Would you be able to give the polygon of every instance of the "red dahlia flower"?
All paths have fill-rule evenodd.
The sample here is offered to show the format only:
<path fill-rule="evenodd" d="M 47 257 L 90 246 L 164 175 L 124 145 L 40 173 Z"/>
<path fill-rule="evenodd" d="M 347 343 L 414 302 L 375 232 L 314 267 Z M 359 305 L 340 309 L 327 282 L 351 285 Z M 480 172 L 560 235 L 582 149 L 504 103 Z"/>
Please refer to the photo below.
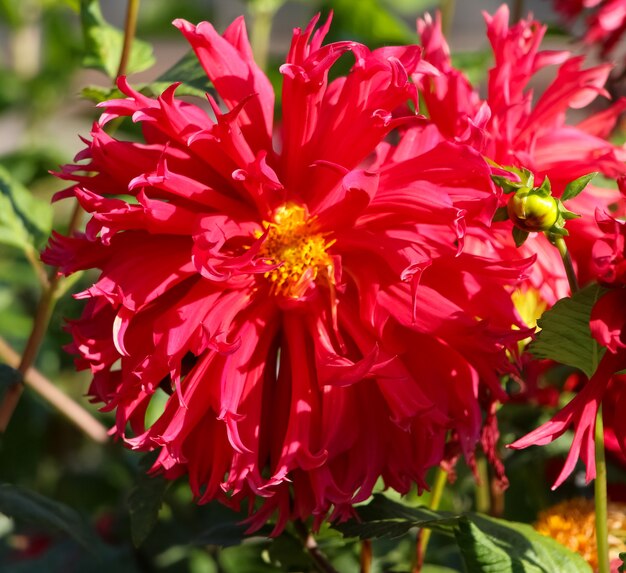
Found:
<path fill-rule="evenodd" d="M 97 282 L 77 297 L 88 300 L 81 318 L 69 324 L 79 367 L 93 371 L 90 394 L 116 415 L 115 432 L 136 450 L 161 450 L 154 469 L 172 478 L 186 474 L 200 503 L 216 498 L 229 504 L 262 499 L 250 522 L 256 528 L 278 510 L 277 532 L 290 517 L 346 517 L 353 503 L 366 499 L 381 476 L 387 486 L 405 493 L 415 481 L 423 488 L 426 469 L 441 462 L 449 433 L 469 459 L 482 435 L 481 404 L 502 396 L 497 371 L 509 369 L 505 348 L 521 335 L 510 330 L 516 318 L 507 289 L 518 280 L 527 263 L 507 263 L 461 252 L 466 224 L 473 218 L 491 219 L 497 200 L 486 163 L 475 150 L 454 141 L 426 146 L 418 156 L 384 141 L 391 131 L 419 121 L 406 104 L 417 104 L 417 91 L 409 78 L 423 69 L 418 46 L 388 47 L 373 51 L 353 41 L 321 45 L 330 23 L 315 31 L 315 18 L 304 32 L 296 28 L 283 72 L 282 129 L 273 133 L 274 94 L 269 81 L 253 61 L 243 19 L 238 19 L 220 36 L 209 23 L 175 22 L 195 51 L 222 103 L 209 96 L 212 113 L 176 98 L 174 84 L 155 100 L 133 90 L 122 77 L 118 87 L 127 97 L 103 103 L 105 111 L 77 159 L 87 163 L 65 166 L 60 176 L 75 183 L 59 196 L 74 196 L 91 216 L 84 234 L 54 237 L 43 258 L 66 273 L 95 267 L 102 271 Z M 104 131 L 106 122 L 123 115 L 142 125 L 144 143 L 116 140 Z M 329 83 L 328 70 L 347 51 L 355 60 L 349 73 Z M 168 399 L 153 425 L 146 427 L 146 412 L 158 393 Z"/>
<path fill-rule="evenodd" d="M 523 448 L 533 445 L 546 445 L 560 436 L 570 427 L 574 427 L 574 438 L 564 466 L 553 487 L 558 487 L 572 472 L 579 457 L 585 462 L 587 482 L 595 477 L 594 441 L 597 412 L 603 399 L 610 398 L 611 407 L 602 415 L 608 427 L 609 448 L 615 449 L 616 442 L 626 456 L 626 425 L 622 411 L 626 404 L 626 388 L 623 376 L 612 376 L 626 367 L 626 223 L 599 213 L 598 224 L 605 234 L 604 238 L 596 242 L 594 249 L 594 266 L 597 270 L 599 281 L 610 288 L 594 305 L 591 315 L 591 332 L 598 342 L 607 349 L 593 376 L 570 402 L 547 423 L 512 444 L 512 448 Z"/>
<path fill-rule="evenodd" d="M 434 21 L 428 17 L 417 24 L 424 48 L 423 57 L 440 72 L 422 76 L 423 97 L 430 116 L 444 138 L 471 145 L 487 157 L 501 165 L 527 168 L 534 173 L 537 185 L 547 176 L 557 197 L 569 182 L 590 172 L 597 171 L 612 179 L 626 174 L 626 149 L 606 141 L 618 117 L 626 108 L 626 98 L 619 100 L 606 110 L 591 116 L 576 125 L 565 123 L 568 110 L 584 108 L 599 95 L 607 95 L 603 87 L 612 67 L 608 64 L 582 69 L 583 57 L 572 57 L 567 51 L 541 51 L 540 46 L 547 27 L 529 18 L 509 26 L 509 8 L 504 4 L 493 16 L 486 14 L 487 32 L 493 50 L 495 63 L 489 74 L 487 94 L 483 100 L 462 72 L 452 67 L 448 45 L 443 37 L 439 17 Z M 620 200 L 617 191 L 600 189 L 592 185 L 566 206 L 584 217 L 568 222 L 568 245 L 578 267 L 581 283 L 593 277 L 589 267 L 592 244 L 601 235 L 593 220 L 594 209 Z M 520 249 L 525 256 L 537 254 L 537 262 L 529 276 L 529 286 L 539 291 L 543 299 L 550 305 L 569 293 L 568 283 L 558 253 L 542 233 L 536 233 Z M 511 237 L 511 223 L 501 223 L 495 226 L 496 242 L 472 233 L 478 240 L 477 249 L 493 248 L 499 251 L 499 257 L 519 256 Z M 535 74 L 549 66 L 559 66 L 555 78 L 537 98 L 529 86 Z M 474 248 L 468 236 L 468 249 Z"/>

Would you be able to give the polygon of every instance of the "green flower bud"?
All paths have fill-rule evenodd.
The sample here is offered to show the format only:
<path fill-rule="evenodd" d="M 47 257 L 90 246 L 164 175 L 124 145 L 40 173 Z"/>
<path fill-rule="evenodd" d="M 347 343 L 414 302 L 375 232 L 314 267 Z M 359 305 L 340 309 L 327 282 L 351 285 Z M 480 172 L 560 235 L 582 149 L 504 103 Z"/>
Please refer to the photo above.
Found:
<path fill-rule="evenodd" d="M 549 194 L 540 189 L 534 189 L 522 188 L 510 196 L 507 206 L 507 210 L 510 220 L 519 228 L 527 232 L 535 232 L 550 231 L 553 226 L 557 221 L 559 214 L 559 208 L 557 200 Z"/>

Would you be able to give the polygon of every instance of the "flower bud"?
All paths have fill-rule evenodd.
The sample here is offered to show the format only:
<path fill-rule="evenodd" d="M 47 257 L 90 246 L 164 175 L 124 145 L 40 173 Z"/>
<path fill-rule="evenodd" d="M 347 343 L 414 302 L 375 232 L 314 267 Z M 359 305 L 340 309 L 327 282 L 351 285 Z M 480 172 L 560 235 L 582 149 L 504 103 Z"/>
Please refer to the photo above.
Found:
<path fill-rule="evenodd" d="M 558 204 L 555 198 L 539 189 L 535 189 L 521 188 L 510 197 L 507 206 L 508 216 L 515 225 L 521 229 L 528 232 L 534 232 L 549 231 L 556 222 L 559 214 Z"/>

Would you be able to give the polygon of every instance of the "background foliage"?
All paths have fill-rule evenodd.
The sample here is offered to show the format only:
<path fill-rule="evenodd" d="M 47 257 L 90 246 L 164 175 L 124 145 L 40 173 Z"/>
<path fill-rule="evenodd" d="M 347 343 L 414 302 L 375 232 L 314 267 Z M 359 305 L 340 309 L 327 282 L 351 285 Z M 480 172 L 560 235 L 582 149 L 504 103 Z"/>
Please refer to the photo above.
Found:
<path fill-rule="evenodd" d="M 315 570 L 296 526 L 272 541 L 261 534 L 245 538 L 240 516 L 214 503 L 197 508 L 184 481 L 171 483 L 144 475 L 151 462 L 113 442 L 99 443 L 83 433 L 32 390 L 26 390 L 0 446 L 0 569 L 7 573 L 116 571 L 120 573 L 149 572 L 232 573 Z M 19 353 L 24 348 L 40 294 L 43 269 L 37 255 L 53 227 L 63 233 L 69 217 L 66 205 L 50 207 L 51 195 L 63 185 L 47 173 L 68 161 L 81 144 L 74 132 L 86 133 L 97 112 L 93 104 L 112 95 L 123 39 L 122 25 L 125 3 L 88 0 L 0 0 L 0 319 L 0 338 Z M 427 493 L 418 499 L 416 491 L 401 502 L 391 493 L 380 494 L 361 514 L 363 522 L 321 529 L 316 541 L 339 572 L 360 571 L 361 538 L 373 539 L 374 571 L 410 571 L 413 562 L 416 526 L 426 523 L 435 530 L 423 573 L 439 573 L 484 567 L 493 572 L 589 571 L 589 566 L 527 528 L 471 513 L 491 507 L 500 518 L 531 523 L 539 510 L 575 493 L 589 495 L 578 479 L 569 482 L 556 493 L 549 493 L 546 484 L 551 482 L 568 445 L 561 441 L 545 448 L 519 452 L 503 451 L 511 487 L 503 494 L 493 487 L 485 460 L 477 461 L 483 485 L 478 487 L 468 468 L 458 467 L 454 486 L 446 488 L 440 514 L 414 508 L 430 501 Z M 267 0 L 234 6 L 229 2 L 151 0 L 142 6 L 136 40 L 128 67 L 133 83 L 158 94 L 166 83 L 184 79 L 186 94 L 201 95 L 208 86 L 194 59 L 185 58 L 185 43 L 169 23 L 175 16 L 197 21 L 210 18 L 223 26 L 240 9 L 256 15 L 268 6 Z M 426 0 L 314 0 L 287 3 L 277 14 L 268 68 L 272 80 L 281 81 L 277 71 L 292 27 L 304 24 L 315 11 L 335 10 L 333 36 L 354 38 L 371 46 L 416 41 L 414 18 L 437 2 Z M 70 341 L 63 329 L 63 317 L 77 317 L 80 305 L 69 294 L 89 284 L 90 276 L 78 276 L 64 282 L 35 367 L 63 391 L 92 412 L 108 428 L 112 417 L 98 413 L 83 397 L 89 380 L 74 371 L 72 360 L 61 348 Z M 504 444 L 548 419 L 553 411 L 530 404 L 508 404 L 500 414 Z M 478 39 L 473 52 L 462 49 L 456 62 L 476 81 L 490 64 Z M 0 394 L 17 381 L 4 350 L 0 374 Z M 563 381 L 570 370 L 566 366 L 548 375 L 545 383 Z M 492 9 L 496 3 L 470 1 L 462 10 Z M 610 482 L 624 483 L 624 469 L 610 466 Z M 536 351 L 550 357 L 549 343 L 537 344 Z M 559 323 L 559 316 L 544 319 Z"/>

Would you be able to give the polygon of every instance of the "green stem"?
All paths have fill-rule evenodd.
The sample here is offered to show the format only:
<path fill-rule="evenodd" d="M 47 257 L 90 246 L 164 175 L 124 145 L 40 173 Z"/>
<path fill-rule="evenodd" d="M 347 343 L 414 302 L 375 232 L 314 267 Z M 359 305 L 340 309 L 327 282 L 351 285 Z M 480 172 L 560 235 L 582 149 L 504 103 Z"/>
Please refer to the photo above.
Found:
<path fill-rule="evenodd" d="M 561 256 L 566 273 L 570 288 L 571 294 L 575 294 L 579 289 L 575 271 L 565 241 L 562 237 L 559 236 L 553 239 L 554 243 Z"/>
<path fill-rule="evenodd" d="M 455 9 L 456 5 L 455 0 L 440 0 L 439 7 L 441 12 L 442 24 L 442 32 L 447 38 L 450 34 L 454 17 Z"/>
<path fill-rule="evenodd" d="M 137 20 L 139 9 L 140 0 L 128 0 L 126 18 L 125 22 L 123 47 L 118 68 L 117 77 L 126 75 L 127 68 L 132 48 L 132 44 L 135 36 Z"/>
<path fill-rule="evenodd" d="M 594 493 L 597 553 L 598 557 L 598 573 L 610 573 L 610 568 L 608 544 L 608 511 L 606 465 L 604 449 L 604 435 L 602 413 L 602 409 L 600 404 L 596 418 L 595 441 L 595 453 L 596 475 L 594 482 Z M 565 242 L 562 237 L 557 237 L 554 241 L 563 261 L 572 294 L 578 292 L 578 284 L 570 256 Z"/>
<path fill-rule="evenodd" d="M 268 61 L 272 25 L 274 16 L 280 7 L 284 2 L 284 0 L 253 0 L 250 4 L 250 14 L 252 18 L 251 37 L 251 44 L 255 61 L 262 70 L 266 70 Z"/>
<path fill-rule="evenodd" d="M 596 537 L 598 561 L 598 573 L 610 573 L 610 568 L 608 538 L 608 512 L 607 489 L 607 475 L 604 448 L 604 437 L 602 413 L 602 409 L 600 405 L 596 419 L 595 442 L 595 451 L 596 477 L 594 483 L 595 516 L 596 530 Z"/>
<path fill-rule="evenodd" d="M 476 487 L 476 511 L 480 513 L 489 513 L 491 502 L 490 504 L 489 475 L 488 466 L 486 458 L 481 454 L 476 461 L 479 482 Z"/>
<path fill-rule="evenodd" d="M 428 506 L 430 510 L 438 510 L 448 478 L 448 472 L 441 467 L 438 467 Z M 416 561 L 413 569 L 413 573 L 419 573 L 423 566 L 427 548 L 431 537 L 431 530 L 423 528 L 419 530 L 416 545 Z"/>

